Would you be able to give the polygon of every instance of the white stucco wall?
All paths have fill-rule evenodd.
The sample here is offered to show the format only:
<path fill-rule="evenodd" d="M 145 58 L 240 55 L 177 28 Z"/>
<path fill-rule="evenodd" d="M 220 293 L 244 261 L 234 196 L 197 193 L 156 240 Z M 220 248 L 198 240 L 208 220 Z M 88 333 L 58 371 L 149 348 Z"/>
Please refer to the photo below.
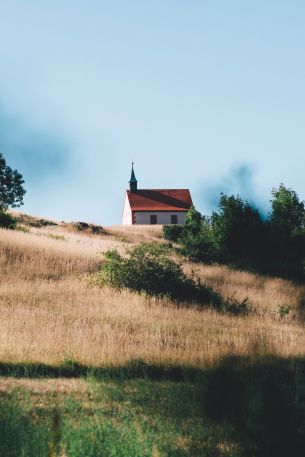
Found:
<path fill-rule="evenodd" d="M 142 211 L 144 212 L 135 212 L 134 219 L 134 223 L 137 225 L 150 225 L 150 216 L 152 215 L 156 215 L 157 217 L 157 224 L 163 225 L 167 224 L 171 224 L 171 216 L 173 215 L 177 215 L 177 223 L 181 225 L 182 224 L 184 224 L 187 212 L 188 211 L 182 212 L 169 212 L 165 211 L 157 212 L 146 212 Z"/>
<path fill-rule="evenodd" d="M 125 196 L 125 200 L 123 212 L 122 221 L 123 225 L 132 225 L 132 213 L 129 201 L 126 192 Z"/>

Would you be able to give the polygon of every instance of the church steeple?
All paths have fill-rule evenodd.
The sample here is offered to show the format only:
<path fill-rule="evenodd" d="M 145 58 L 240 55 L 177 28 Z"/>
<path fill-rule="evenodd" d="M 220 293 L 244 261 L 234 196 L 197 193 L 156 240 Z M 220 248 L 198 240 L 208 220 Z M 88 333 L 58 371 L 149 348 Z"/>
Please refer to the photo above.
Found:
<path fill-rule="evenodd" d="M 134 169 L 133 167 L 134 163 L 132 162 L 131 178 L 129 182 L 130 187 L 130 191 L 132 192 L 136 192 L 137 190 L 137 180 L 135 176 Z"/>

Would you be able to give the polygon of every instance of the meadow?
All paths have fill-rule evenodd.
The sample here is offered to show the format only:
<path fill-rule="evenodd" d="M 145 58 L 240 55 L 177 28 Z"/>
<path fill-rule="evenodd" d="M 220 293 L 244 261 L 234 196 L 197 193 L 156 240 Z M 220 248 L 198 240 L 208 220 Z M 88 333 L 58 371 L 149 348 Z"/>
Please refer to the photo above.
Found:
<path fill-rule="evenodd" d="M 215 311 L 208 303 L 204 307 L 187 303 L 176 304 L 167 299 L 150 298 L 128 291 L 94 286 L 90 281 L 91 274 L 99 269 L 105 251 L 114 247 L 123 253 L 131 246 L 142 241 L 163 242 L 160 227 L 105 227 L 105 234 L 97 235 L 75 231 L 71 226 L 60 224 L 40 227 L 25 225 L 21 231 L 0 230 L 0 451 L 0 455 L 100 456 L 191 456 L 302 455 L 304 437 L 300 431 L 305 415 L 303 406 L 305 338 L 304 324 L 305 284 L 233 269 L 226 266 L 195 264 L 179 258 L 188 274 L 195 270 L 201 281 L 220 293 L 223 298 L 240 301 L 247 299 L 249 313 L 240 317 Z M 278 422 L 281 415 L 289 418 L 289 422 Z"/>

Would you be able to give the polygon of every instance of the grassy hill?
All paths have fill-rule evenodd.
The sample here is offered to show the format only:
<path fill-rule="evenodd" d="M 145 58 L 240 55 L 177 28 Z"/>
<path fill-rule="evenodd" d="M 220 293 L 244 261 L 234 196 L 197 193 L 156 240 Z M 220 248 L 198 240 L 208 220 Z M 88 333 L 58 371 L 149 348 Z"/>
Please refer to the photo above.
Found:
<path fill-rule="evenodd" d="M 299 449 L 305 449 L 301 429 L 305 414 L 303 406 L 305 336 L 304 321 L 305 286 L 291 281 L 234 270 L 224 266 L 195 264 L 179 259 L 188 275 L 195 269 L 202 282 L 219 292 L 223 298 L 239 302 L 247 299 L 250 313 L 239 317 L 217 312 L 208 306 L 203 308 L 185 303 L 178 305 L 166 299 L 149 298 L 130 292 L 92 286 L 89 280 L 91 273 L 98 269 L 105 251 L 113 247 L 124 253 L 128 247 L 143 241 L 163 242 L 160 227 L 105 227 L 98 235 L 89 227 L 81 228 L 71 224 L 53 223 L 23 216 L 20 220 L 23 231 L 0 230 L 0 303 L 1 309 L 0 332 L 0 455 L 135 456 L 188 456 L 299 455 Z M 17 436 L 15 449 L 11 448 L 12 438 Z M 38 441 L 41 447 L 32 452 Z"/>

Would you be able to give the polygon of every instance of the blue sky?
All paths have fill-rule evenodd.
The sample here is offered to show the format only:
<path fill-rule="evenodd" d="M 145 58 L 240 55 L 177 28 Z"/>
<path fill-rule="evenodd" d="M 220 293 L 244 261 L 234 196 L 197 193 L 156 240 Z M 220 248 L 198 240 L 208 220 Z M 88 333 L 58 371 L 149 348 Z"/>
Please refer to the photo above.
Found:
<path fill-rule="evenodd" d="M 248 2 L 241 0 L 137 0 L 89 1 L 69 0 L 19 1 L 11 0 L 0 3 L 0 149 L 9 163 L 25 175 L 27 192 L 23 211 L 62 220 L 87 220 L 107 225 L 120 223 L 124 194 L 130 174 L 130 164 L 133 159 L 140 188 L 190 187 L 196 208 L 208 213 L 215 206 L 219 192 L 237 192 L 267 209 L 271 188 L 283 182 L 296 190 L 305 200 L 305 2 L 275 0 Z"/>

